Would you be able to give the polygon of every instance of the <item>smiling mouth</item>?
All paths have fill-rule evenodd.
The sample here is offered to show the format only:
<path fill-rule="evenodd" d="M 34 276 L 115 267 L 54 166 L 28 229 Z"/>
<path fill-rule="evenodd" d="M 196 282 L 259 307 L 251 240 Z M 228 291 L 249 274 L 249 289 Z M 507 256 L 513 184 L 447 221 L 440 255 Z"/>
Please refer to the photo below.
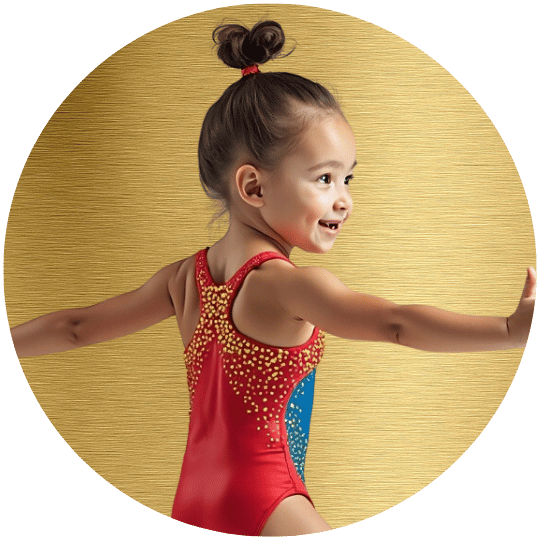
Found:
<path fill-rule="evenodd" d="M 340 222 L 338 221 L 326 221 L 320 220 L 319 223 L 321 226 L 326 227 L 332 230 L 338 230 L 340 225 Z"/>

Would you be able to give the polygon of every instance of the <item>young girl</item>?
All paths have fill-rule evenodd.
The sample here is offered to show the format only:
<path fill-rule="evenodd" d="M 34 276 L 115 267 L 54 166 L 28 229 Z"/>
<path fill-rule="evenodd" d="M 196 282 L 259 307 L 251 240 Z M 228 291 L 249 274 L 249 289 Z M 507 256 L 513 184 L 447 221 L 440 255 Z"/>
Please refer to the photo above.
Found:
<path fill-rule="evenodd" d="M 265 20 L 250 30 L 238 25 L 219 26 L 214 33 L 219 56 L 228 66 L 242 70 L 242 75 L 209 110 L 203 123 L 199 145 L 199 163 L 202 185 L 209 196 L 221 202 L 231 221 L 226 235 L 213 246 L 163 268 L 140 288 L 88 307 L 51 313 L 11 329 L 16 351 L 22 357 L 63 351 L 128 335 L 175 315 L 184 344 L 191 406 L 189 436 L 171 517 L 192 525 L 233 534 L 274 536 L 313 533 L 331 529 L 316 510 L 304 484 L 304 461 L 308 441 L 315 371 L 324 351 L 324 332 L 348 339 L 383 341 L 424 350 L 453 352 L 525 347 L 534 308 L 536 273 L 531 267 L 516 311 L 509 317 L 465 316 L 427 306 L 405 306 L 348 289 L 333 274 L 319 267 L 298 268 L 288 260 L 294 247 L 313 253 L 329 252 L 346 220 L 350 217 L 353 205 L 348 187 L 357 161 L 354 136 L 334 97 L 322 85 L 290 73 L 260 73 L 257 66 L 280 55 L 285 39 L 279 23 Z"/>

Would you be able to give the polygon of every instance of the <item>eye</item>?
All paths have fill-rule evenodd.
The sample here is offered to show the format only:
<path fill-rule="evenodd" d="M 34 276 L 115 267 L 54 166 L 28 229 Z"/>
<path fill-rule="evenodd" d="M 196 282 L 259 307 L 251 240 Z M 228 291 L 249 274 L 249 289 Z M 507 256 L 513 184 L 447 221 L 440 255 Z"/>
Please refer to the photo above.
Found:
<path fill-rule="evenodd" d="M 329 174 L 325 174 L 318 178 L 318 181 L 322 181 L 322 183 L 327 184 L 329 184 L 331 180 L 330 181 L 330 176 Z"/>
<path fill-rule="evenodd" d="M 348 185 L 349 185 L 350 181 L 355 177 L 352 175 L 350 175 L 345 178 L 345 184 Z"/>

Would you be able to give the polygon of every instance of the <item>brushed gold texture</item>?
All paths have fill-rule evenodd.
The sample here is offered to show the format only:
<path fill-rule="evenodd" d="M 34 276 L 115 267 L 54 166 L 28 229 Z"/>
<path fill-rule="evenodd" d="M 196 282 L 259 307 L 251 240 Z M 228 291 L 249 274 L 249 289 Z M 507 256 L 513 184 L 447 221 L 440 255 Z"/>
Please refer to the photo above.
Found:
<path fill-rule="evenodd" d="M 52 116 L 30 154 L 15 193 L 8 224 L 5 252 L 5 294 L 10 326 L 55 310 L 89 305 L 139 286 L 158 269 L 215 242 L 225 230 L 225 221 L 206 227 L 214 210 L 199 184 L 196 153 L 199 130 L 206 110 L 240 74 L 218 61 L 209 36 L 223 19 L 251 25 L 266 17 L 281 22 L 295 53 L 262 66 L 261 70 L 291 71 L 313 79 L 334 90 L 357 138 L 359 164 L 350 187 L 356 207 L 331 252 L 322 256 L 292 251 L 295 264 L 325 266 L 351 288 L 404 304 L 427 304 L 469 314 L 510 315 L 517 304 L 528 265 L 534 265 L 535 251 L 532 223 L 524 190 L 509 152 L 492 123 L 473 97 L 439 64 L 403 39 L 373 24 L 329 10 L 296 5 L 260 4 L 220 8 L 180 19 L 144 35 L 112 55 L 81 82 Z M 478 437 L 502 401 L 520 362 L 522 349 L 462 355 L 428 353 L 392 345 L 348 341 L 328 336 L 326 353 L 317 371 L 314 408 L 306 468 L 306 485 L 319 511 L 334 529 L 377 514 L 417 492 L 447 469 Z M 34 394 L 55 427 L 78 455 L 120 491 L 169 516 L 187 439 L 188 394 L 177 323 L 172 319 L 125 338 L 63 353 L 20 360 Z"/>

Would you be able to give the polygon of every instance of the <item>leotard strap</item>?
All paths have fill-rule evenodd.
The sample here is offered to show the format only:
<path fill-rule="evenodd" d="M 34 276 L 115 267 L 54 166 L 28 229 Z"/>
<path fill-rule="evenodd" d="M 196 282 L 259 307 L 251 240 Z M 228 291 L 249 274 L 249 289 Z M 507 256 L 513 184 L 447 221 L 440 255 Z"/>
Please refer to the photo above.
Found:
<path fill-rule="evenodd" d="M 285 260 L 294 265 L 287 257 L 280 253 L 270 251 L 262 252 L 252 257 L 241 266 L 229 280 L 221 284 L 216 283 L 212 277 L 208 264 L 207 255 L 209 247 L 205 247 L 196 254 L 196 267 L 197 285 L 199 293 L 199 300 L 203 306 L 205 294 L 203 291 L 208 287 L 211 287 L 223 289 L 222 293 L 230 295 L 230 303 L 234 298 L 237 291 L 250 271 L 268 260 L 277 258 Z"/>

